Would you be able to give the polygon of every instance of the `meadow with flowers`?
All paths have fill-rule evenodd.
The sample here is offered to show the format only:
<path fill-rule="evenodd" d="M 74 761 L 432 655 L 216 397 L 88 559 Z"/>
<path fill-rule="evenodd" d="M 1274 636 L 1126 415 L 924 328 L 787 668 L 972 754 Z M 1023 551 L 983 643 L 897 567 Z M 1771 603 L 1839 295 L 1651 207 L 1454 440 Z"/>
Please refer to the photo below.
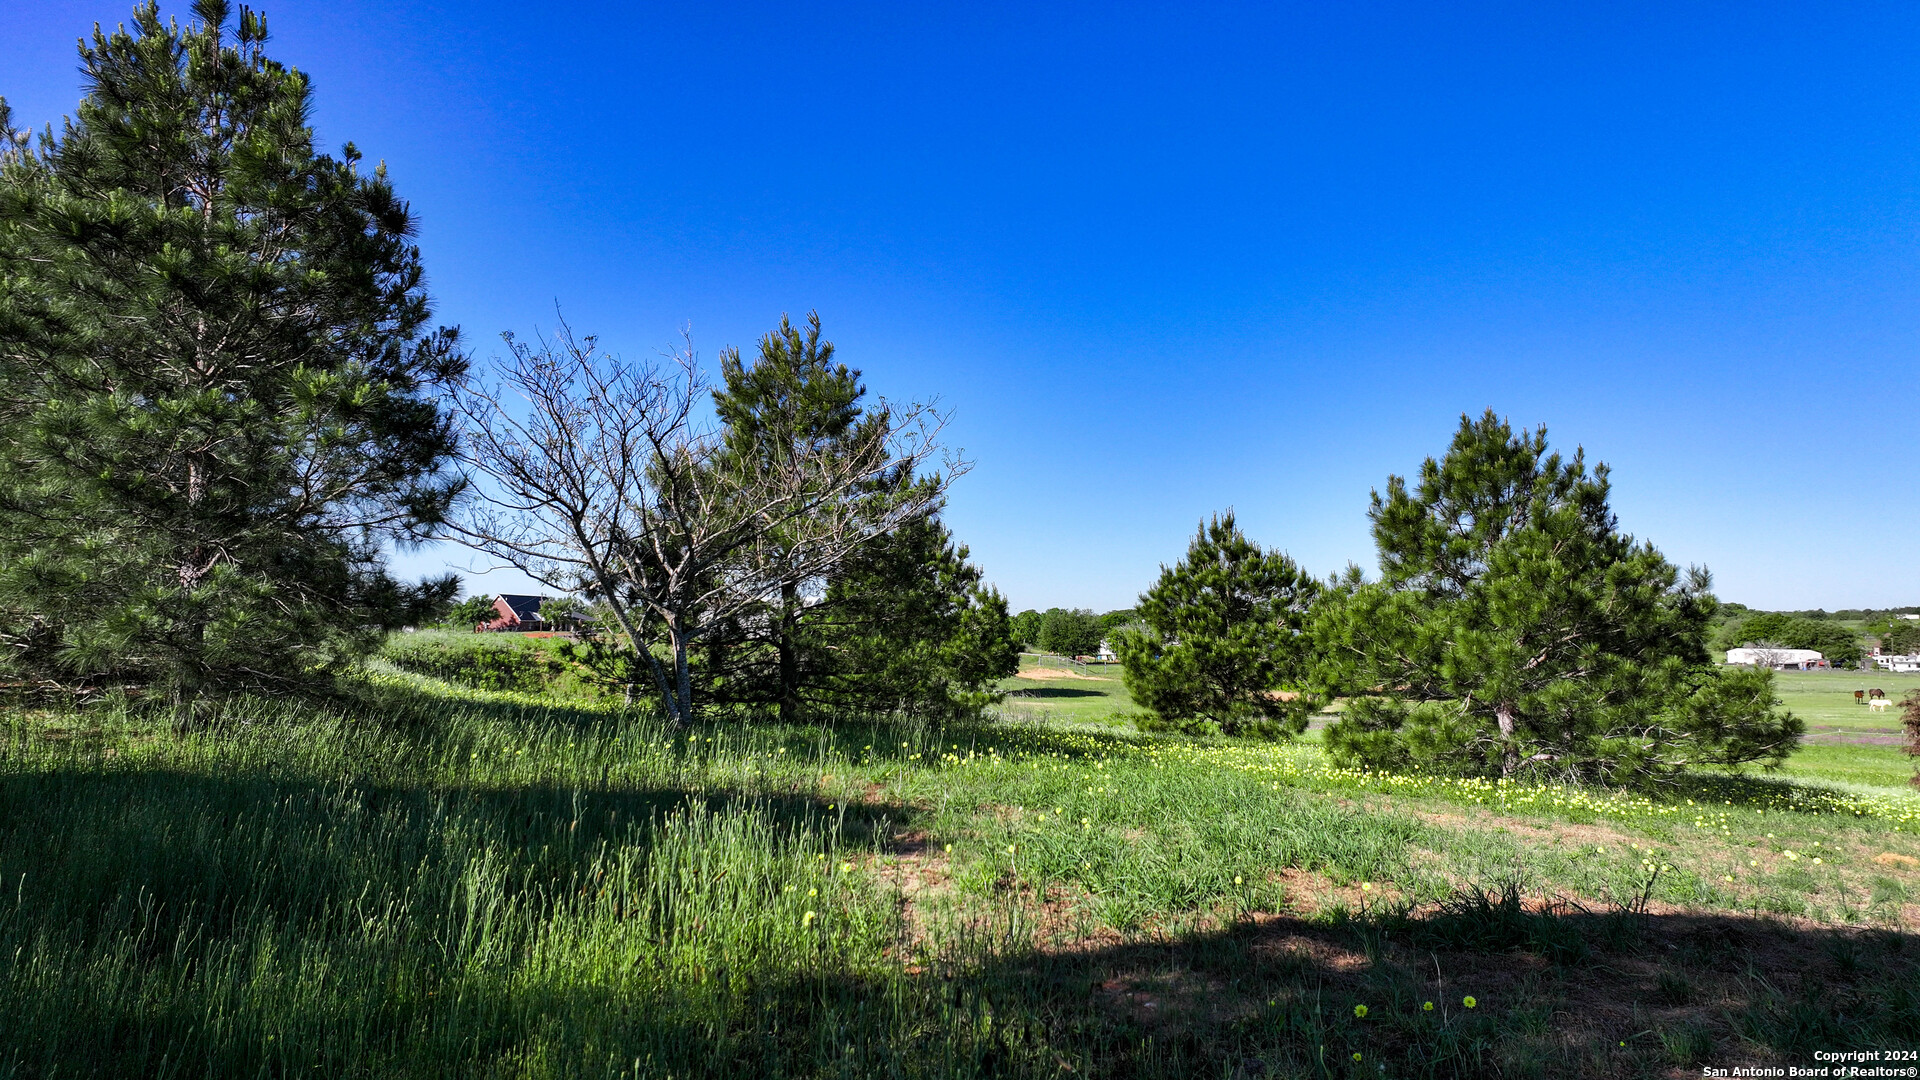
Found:
<path fill-rule="evenodd" d="M 1795 1062 L 1819 1047 L 1920 1044 L 1920 798 L 1898 790 L 1714 773 L 1639 792 L 1338 769 L 1311 740 L 1292 745 L 1145 735 L 1086 716 L 1058 721 L 1019 712 L 967 725 L 875 720 L 792 727 L 715 722 L 676 732 L 610 703 L 468 688 L 381 668 L 353 699 L 329 708 L 237 702 L 208 729 L 178 736 L 130 714 L 9 712 L 0 762 L 0 1075 L 543 1076 L 1659 1076 L 1711 1064 Z"/>

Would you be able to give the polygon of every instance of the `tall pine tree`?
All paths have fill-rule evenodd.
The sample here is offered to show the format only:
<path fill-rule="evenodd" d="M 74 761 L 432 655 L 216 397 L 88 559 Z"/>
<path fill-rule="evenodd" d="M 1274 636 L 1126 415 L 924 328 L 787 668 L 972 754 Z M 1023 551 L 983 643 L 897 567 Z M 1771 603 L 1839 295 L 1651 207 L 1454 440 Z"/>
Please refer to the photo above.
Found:
<path fill-rule="evenodd" d="M 0 626 L 9 663 L 54 682 L 108 676 L 153 683 L 186 715 L 203 692 L 238 687 L 286 689 L 325 675 L 366 647 L 378 630 L 455 595 L 452 579 L 406 587 L 386 572 L 382 543 L 419 537 L 442 517 L 459 485 L 446 468 L 456 440 L 436 398 L 465 365 L 453 330 L 434 329 L 410 212 L 379 168 L 364 170 L 351 143 L 337 158 L 315 150 L 308 78 L 266 56 L 263 17 L 242 7 L 235 22 L 224 0 L 196 0 L 194 25 L 163 22 L 154 3 L 135 8 L 132 31 L 96 32 L 80 53 L 87 91 L 73 120 L 0 162 Z"/>
<path fill-rule="evenodd" d="M 786 580 L 779 594 L 737 614 L 705 639 L 701 659 L 702 688 L 710 701 L 773 708 L 784 722 L 795 722 L 807 711 L 914 711 L 946 714 L 974 708 L 989 699 L 991 685 L 1017 668 L 1017 649 L 1011 639 L 1004 599 L 979 583 L 982 574 L 940 521 L 937 506 L 860 546 L 815 581 Z M 780 326 L 762 339 L 751 363 L 732 350 L 722 356 L 723 387 L 714 394 L 717 415 L 724 424 L 724 448 L 716 467 L 737 470 L 776 469 L 812 455 L 851 453 L 860 443 L 885 436 L 881 419 L 862 411 L 860 373 L 834 361 L 834 345 L 822 337 L 818 314 L 809 314 L 804 330 L 783 317 Z M 856 513 L 873 512 L 925 489 L 928 481 L 897 470 L 848 495 Z M 763 539 L 760 557 L 780 559 L 796 540 L 774 529 Z"/>
<path fill-rule="evenodd" d="M 720 468 L 747 471 L 774 469 L 814 452 L 831 452 L 880 434 L 861 424 L 860 398 L 866 393 L 858 372 L 834 361 L 834 344 L 822 338 L 818 313 L 809 313 L 804 332 L 783 315 L 779 327 L 761 338 L 756 357 L 749 365 L 734 348 L 720 357 L 724 387 L 714 392 L 715 410 L 725 429 Z M 802 704 L 801 685 L 817 680 L 800 642 L 799 623 L 803 613 L 802 582 L 787 579 L 774 602 L 743 612 L 707 643 L 708 678 L 726 680 L 724 695 L 743 701 L 772 700 L 783 722 L 795 722 Z M 775 559 L 786 558 L 795 539 L 778 529 L 764 539 Z"/>
<path fill-rule="evenodd" d="M 1347 762 L 1381 769 L 1411 766 L 1486 777 L 1523 775 L 1606 782 L 1660 778 L 1691 766 L 1781 762 L 1796 746 L 1802 722 L 1777 710 L 1770 671 L 1716 669 L 1709 664 L 1704 640 L 1716 606 L 1704 569 L 1683 574 L 1650 545 L 1620 532 L 1610 507 L 1608 470 L 1548 452 L 1544 430 L 1517 433 L 1491 411 L 1476 421 L 1465 416 L 1445 457 L 1425 461 L 1416 486 L 1391 476 L 1384 499 L 1376 493 L 1370 513 L 1383 576 L 1376 584 L 1351 581 L 1331 594 L 1314 631 L 1327 690 L 1353 696 L 1325 736 L 1330 750 Z"/>

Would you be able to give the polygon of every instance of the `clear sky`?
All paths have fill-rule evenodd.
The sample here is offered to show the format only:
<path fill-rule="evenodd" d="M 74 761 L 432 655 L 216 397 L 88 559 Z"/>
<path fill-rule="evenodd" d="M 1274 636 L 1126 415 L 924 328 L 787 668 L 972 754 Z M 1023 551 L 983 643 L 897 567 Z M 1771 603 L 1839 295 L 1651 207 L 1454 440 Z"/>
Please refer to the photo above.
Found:
<path fill-rule="evenodd" d="M 1920 344 L 1920 8 L 1910 4 L 873 4 L 521 4 L 268 0 L 272 54 L 314 76 L 320 136 L 383 160 L 415 210 L 439 315 L 462 326 L 483 361 L 503 330 L 551 326 L 554 307 L 628 356 L 670 347 L 686 322 L 706 358 L 811 308 L 876 394 L 941 398 L 976 469 L 956 486 L 947 519 L 1017 608 L 1128 605 L 1209 512 L 1233 506 L 1250 535 L 1322 574 L 1371 560 L 1367 492 L 1443 448 L 1461 414 L 1491 408 L 1612 464 L 1622 527 L 1714 572 L 1721 597 L 1773 608 L 1920 604 L 1916 349 Z M 128 0 L 0 0 L 0 93 L 36 128 L 74 109 L 76 36 L 127 18 Z M 408 556 L 408 570 L 470 564 L 457 550 Z"/>

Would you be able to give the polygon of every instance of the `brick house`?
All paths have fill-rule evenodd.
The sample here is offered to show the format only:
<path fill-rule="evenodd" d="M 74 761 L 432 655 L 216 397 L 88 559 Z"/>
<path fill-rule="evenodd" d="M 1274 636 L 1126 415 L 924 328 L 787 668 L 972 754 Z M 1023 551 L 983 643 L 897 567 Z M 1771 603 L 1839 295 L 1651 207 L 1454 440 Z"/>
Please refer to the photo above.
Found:
<path fill-rule="evenodd" d="M 550 631 L 555 629 L 554 624 L 541 616 L 541 605 L 550 598 L 540 596 L 511 594 L 498 594 L 494 602 L 495 617 L 476 626 L 476 632 L 511 632 Z"/>

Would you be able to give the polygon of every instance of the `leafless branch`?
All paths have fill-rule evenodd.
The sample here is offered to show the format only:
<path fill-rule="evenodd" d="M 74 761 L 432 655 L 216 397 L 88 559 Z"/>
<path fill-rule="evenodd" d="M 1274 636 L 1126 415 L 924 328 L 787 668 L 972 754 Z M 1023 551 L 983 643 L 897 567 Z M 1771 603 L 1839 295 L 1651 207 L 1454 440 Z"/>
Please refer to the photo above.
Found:
<path fill-rule="evenodd" d="M 862 545 L 933 509 L 967 463 L 945 452 L 939 439 L 948 417 L 929 404 L 879 404 L 866 412 L 857 438 L 829 447 L 806 446 L 746 463 L 722 460 L 722 433 L 699 409 L 707 386 L 690 344 L 656 361 L 635 366 L 602 352 L 593 336 L 579 336 L 562 320 L 556 333 L 526 343 L 509 335 L 496 382 L 470 376 L 459 395 L 473 495 L 450 528 L 461 541 L 558 591 L 583 591 L 605 603 L 628 645 L 648 661 L 671 717 L 681 723 L 691 716 L 688 648 L 714 625 L 787 587 L 821 578 Z M 654 627 L 663 632 L 669 656 L 661 659 L 649 648 Z M 920 476 L 939 457 L 940 471 Z"/>

